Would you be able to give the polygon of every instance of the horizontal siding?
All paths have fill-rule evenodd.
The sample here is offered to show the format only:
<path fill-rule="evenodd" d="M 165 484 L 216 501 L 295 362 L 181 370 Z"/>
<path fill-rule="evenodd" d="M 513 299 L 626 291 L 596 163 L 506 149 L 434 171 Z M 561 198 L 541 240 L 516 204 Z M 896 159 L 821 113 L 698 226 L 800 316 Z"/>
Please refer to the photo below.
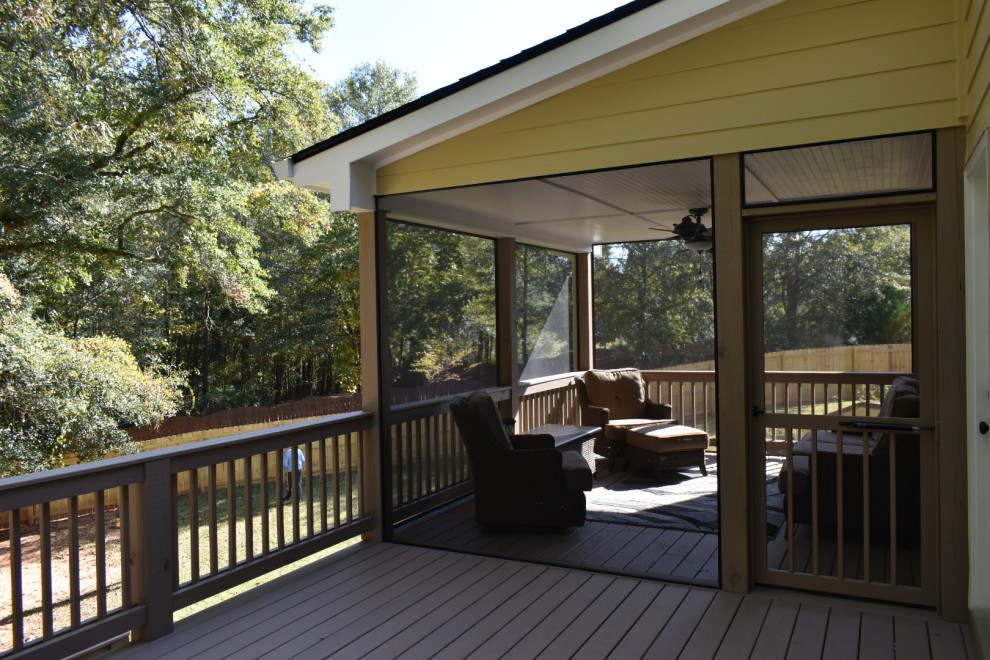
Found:
<path fill-rule="evenodd" d="M 967 153 L 971 152 L 984 130 L 990 128 L 990 6 L 986 0 L 962 0 L 963 6 L 964 56 L 965 60 L 966 94 L 970 118 L 967 134 Z"/>
<path fill-rule="evenodd" d="M 959 124 L 958 32 L 954 4 L 943 0 L 794 0 L 776 6 L 380 169 L 379 192 L 384 194 L 589 169 L 693 157 L 744 150 L 955 125 Z"/>

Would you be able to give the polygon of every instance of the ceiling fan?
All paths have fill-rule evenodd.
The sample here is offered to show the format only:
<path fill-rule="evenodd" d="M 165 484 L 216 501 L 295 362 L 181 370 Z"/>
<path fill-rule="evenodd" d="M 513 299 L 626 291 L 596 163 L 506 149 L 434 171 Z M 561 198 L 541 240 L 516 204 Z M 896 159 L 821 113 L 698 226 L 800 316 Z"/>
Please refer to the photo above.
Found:
<path fill-rule="evenodd" d="M 706 207 L 690 208 L 688 214 L 677 224 L 671 229 L 652 227 L 653 230 L 668 232 L 675 235 L 659 240 L 682 240 L 686 248 L 692 251 L 699 252 L 711 251 L 713 247 L 714 237 L 712 229 L 704 225 L 701 218 L 710 210 Z"/>

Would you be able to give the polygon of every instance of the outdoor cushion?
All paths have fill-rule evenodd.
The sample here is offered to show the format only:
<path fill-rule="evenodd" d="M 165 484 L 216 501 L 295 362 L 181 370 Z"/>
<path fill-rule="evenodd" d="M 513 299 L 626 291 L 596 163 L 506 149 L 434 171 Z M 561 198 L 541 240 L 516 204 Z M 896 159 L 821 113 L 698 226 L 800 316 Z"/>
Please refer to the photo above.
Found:
<path fill-rule="evenodd" d="M 591 370 L 585 373 L 584 378 L 590 403 L 594 406 L 608 408 L 610 419 L 639 418 L 644 416 L 646 396 L 643 381 L 639 370 L 630 368 L 611 370 Z"/>
<path fill-rule="evenodd" d="M 499 448 L 511 450 L 512 446 L 495 403 L 485 391 L 477 391 L 471 393 L 467 398 L 474 407 L 477 414 L 488 431 L 492 440 Z"/>
<path fill-rule="evenodd" d="M 615 439 L 620 440 L 625 439 L 626 431 L 631 428 L 656 423 L 657 419 L 645 418 L 629 418 L 625 419 L 610 419 L 608 425 L 604 430 L 605 436 L 609 439 Z"/>
<path fill-rule="evenodd" d="M 564 475 L 565 489 L 569 492 L 580 492 L 593 490 L 593 477 L 587 462 L 579 452 L 568 451 L 561 452 Z"/>
<path fill-rule="evenodd" d="M 644 449 L 656 453 L 708 448 L 709 440 L 708 435 L 705 431 L 681 425 L 673 424 L 659 425 L 651 424 L 651 425 L 634 429 L 626 437 L 627 445 Z"/>

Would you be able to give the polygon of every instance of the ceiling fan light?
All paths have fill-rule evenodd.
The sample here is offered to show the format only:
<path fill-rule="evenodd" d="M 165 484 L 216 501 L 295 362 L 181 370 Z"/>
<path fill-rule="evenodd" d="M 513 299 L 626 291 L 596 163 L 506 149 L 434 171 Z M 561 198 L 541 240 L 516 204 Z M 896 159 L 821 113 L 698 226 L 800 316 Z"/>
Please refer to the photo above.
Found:
<path fill-rule="evenodd" d="M 713 247 L 713 242 L 711 236 L 699 236 L 690 239 L 684 242 L 684 246 L 688 249 L 695 252 L 704 252 L 709 250 Z"/>

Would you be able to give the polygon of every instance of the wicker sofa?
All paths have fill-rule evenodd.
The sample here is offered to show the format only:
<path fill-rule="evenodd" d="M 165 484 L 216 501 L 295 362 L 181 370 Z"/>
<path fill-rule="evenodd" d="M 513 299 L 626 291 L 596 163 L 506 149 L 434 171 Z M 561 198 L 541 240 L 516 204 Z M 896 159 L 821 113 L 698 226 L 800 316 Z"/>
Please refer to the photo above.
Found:
<path fill-rule="evenodd" d="M 556 450 L 552 435 L 508 435 L 493 400 L 482 390 L 465 397 L 455 397 L 450 407 L 468 453 L 475 487 L 475 519 L 484 525 L 520 527 L 537 526 L 579 526 L 584 524 L 586 510 L 585 492 L 592 489 L 593 476 L 587 462 L 578 452 Z"/>
<path fill-rule="evenodd" d="M 896 526 L 899 545 L 915 545 L 920 535 L 920 451 L 918 434 L 874 432 L 867 436 L 869 498 L 869 524 L 871 539 L 890 539 L 891 455 L 895 456 L 894 476 L 895 482 Z M 862 537 L 864 524 L 863 484 L 864 442 L 862 433 L 851 431 L 843 434 L 842 453 L 842 516 L 844 534 L 853 537 Z M 779 475 L 778 488 L 785 496 L 785 512 L 787 508 L 787 495 L 793 495 L 794 523 L 812 524 L 814 511 L 813 445 L 811 433 L 807 433 L 794 447 L 792 454 L 793 465 L 785 463 Z M 835 432 L 819 431 L 817 435 L 817 494 L 819 531 L 834 536 L 838 526 L 838 438 Z M 891 384 L 879 411 L 880 418 L 916 418 L 919 413 L 918 381 L 910 377 L 899 377 Z M 891 451 L 891 435 L 896 449 Z M 792 494 L 788 491 L 792 481 Z"/>

